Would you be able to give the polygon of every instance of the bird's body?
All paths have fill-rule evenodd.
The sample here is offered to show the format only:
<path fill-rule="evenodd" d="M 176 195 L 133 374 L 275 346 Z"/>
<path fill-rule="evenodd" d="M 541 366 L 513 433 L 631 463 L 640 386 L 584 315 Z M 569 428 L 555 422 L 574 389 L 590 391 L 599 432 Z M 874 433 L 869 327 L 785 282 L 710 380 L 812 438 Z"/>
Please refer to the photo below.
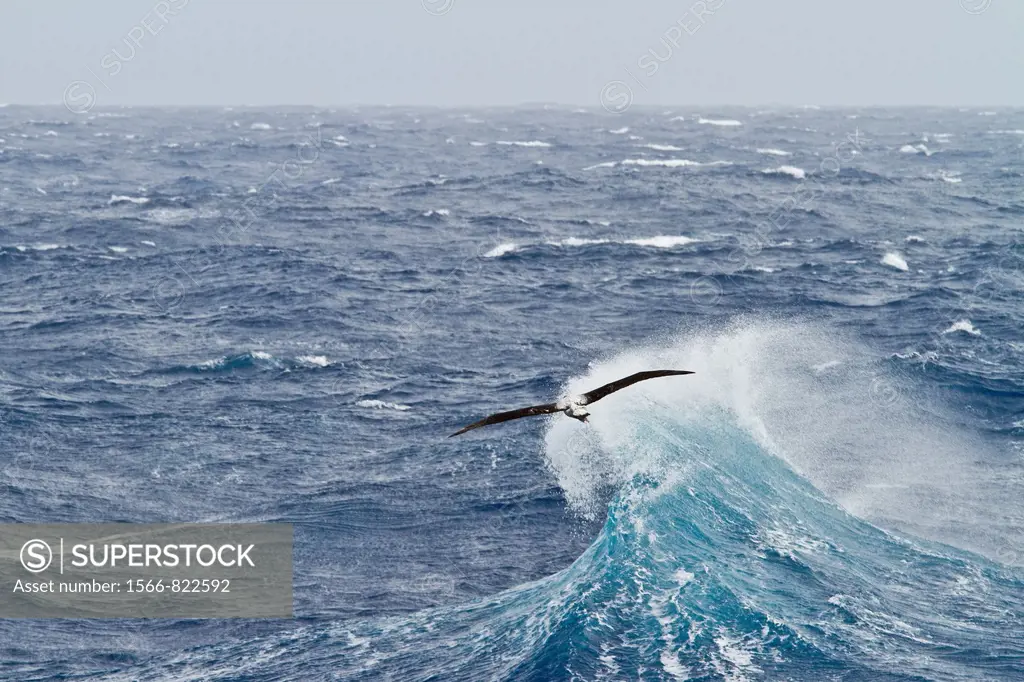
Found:
<path fill-rule="evenodd" d="M 585 396 L 579 395 L 577 396 L 572 396 L 556 403 L 563 413 L 582 422 L 586 422 L 590 412 L 586 410 L 585 406 L 587 403 Z"/>
<path fill-rule="evenodd" d="M 694 374 L 685 370 L 649 370 L 636 373 L 583 394 L 565 397 L 556 402 L 493 414 L 458 431 L 450 436 L 455 436 L 476 428 L 524 417 L 561 412 L 582 422 L 587 422 L 587 417 L 591 415 L 586 406 L 614 392 L 643 380 L 665 376 Z"/>

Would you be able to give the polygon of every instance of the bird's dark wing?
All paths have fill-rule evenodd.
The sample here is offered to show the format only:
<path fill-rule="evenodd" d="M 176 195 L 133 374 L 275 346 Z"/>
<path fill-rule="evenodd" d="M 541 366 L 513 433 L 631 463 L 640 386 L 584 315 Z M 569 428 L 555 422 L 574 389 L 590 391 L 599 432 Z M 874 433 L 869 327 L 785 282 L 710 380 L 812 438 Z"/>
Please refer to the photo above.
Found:
<path fill-rule="evenodd" d="M 483 419 L 469 425 L 452 434 L 448 437 L 453 437 L 461 434 L 473 429 L 488 425 L 499 423 L 524 417 L 553 413 L 560 411 L 555 403 L 534 406 L 493 414 Z"/>
<path fill-rule="evenodd" d="M 610 394 L 638 382 L 658 377 L 677 375 L 683 375 L 692 374 L 695 372 L 682 370 L 651 370 L 647 371 L 642 371 L 610 383 L 583 394 L 587 404 L 593 403 Z"/>

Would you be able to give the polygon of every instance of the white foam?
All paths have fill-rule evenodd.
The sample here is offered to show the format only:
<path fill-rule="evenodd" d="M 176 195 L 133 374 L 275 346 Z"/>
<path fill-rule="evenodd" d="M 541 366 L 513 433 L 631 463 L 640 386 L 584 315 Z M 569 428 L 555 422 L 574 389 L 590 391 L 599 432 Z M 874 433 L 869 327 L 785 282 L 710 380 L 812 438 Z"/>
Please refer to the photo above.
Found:
<path fill-rule="evenodd" d="M 792 154 L 786 151 L 772 148 L 758 148 L 756 151 L 760 154 L 774 156 L 791 156 Z"/>
<path fill-rule="evenodd" d="M 483 257 L 490 258 L 496 258 L 515 251 L 519 248 L 516 243 L 509 242 L 498 245 L 486 253 Z"/>
<path fill-rule="evenodd" d="M 146 204 L 150 201 L 149 198 L 143 197 L 136 197 L 125 195 L 112 195 L 107 205 L 113 205 L 121 203 L 130 203 L 138 205 Z"/>
<path fill-rule="evenodd" d="M 651 159 L 640 158 L 636 159 L 626 159 L 620 162 L 620 165 L 626 166 L 680 168 L 689 167 L 701 167 L 731 165 L 731 162 L 723 161 L 699 162 L 687 159 Z"/>
<path fill-rule="evenodd" d="M 821 373 L 833 368 L 842 365 L 841 361 L 833 359 L 820 363 L 812 365 L 812 369 L 817 373 Z"/>
<path fill-rule="evenodd" d="M 657 151 L 683 151 L 683 148 L 672 145 L 650 143 L 648 144 L 642 145 L 642 147 L 651 149 Z"/>
<path fill-rule="evenodd" d="M 976 463 L 985 461 L 974 450 L 992 451 L 992 447 L 956 426 L 905 374 L 892 372 L 876 350 L 861 345 L 852 335 L 817 324 L 789 323 L 776 317 L 740 319 L 717 330 L 705 322 L 663 345 L 625 348 L 619 355 L 591 363 L 587 371 L 569 380 L 562 390 L 575 395 L 638 371 L 660 367 L 678 367 L 697 371 L 691 376 L 644 382 L 588 406 L 593 416 L 585 427 L 561 417 L 547 421 L 545 443 L 547 464 L 573 510 L 587 517 L 602 517 L 606 511 L 606 486 L 634 481 L 638 475 L 666 481 L 666 487 L 678 488 L 703 466 L 718 467 L 735 453 L 732 438 L 712 445 L 706 442 L 725 418 L 770 454 L 779 457 L 827 496 L 868 521 L 913 525 L 920 533 L 940 522 L 951 500 L 996 498 L 1003 505 L 1020 499 L 1020 484 L 1011 491 L 988 485 Z M 973 546 L 994 553 L 996 549 L 974 531 L 986 528 L 992 515 L 980 513 L 969 528 L 970 519 L 945 520 L 940 534 L 953 544 Z M 916 494 L 908 497 L 905 490 L 868 488 L 877 482 L 910 486 Z M 820 375 L 809 368 L 834 361 L 843 363 Z"/>
<path fill-rule="evenodd" d="M 585 171 L 593 170 L 599 168 L 612 168 L 618 166 L 617 162 L 604 162 L 583 168 L 584 172 Z"/>
<path fill-rule="evenodd" d="M 611 134 L 617 135 L 621 135 L 625 134 L 629 132 L 629 127 L 624 127 L 617 129 L 607 131 Z"/>
<path fill-rule="evenodd" d="M 548 244 L 555 246 L 575 247 L 591 245 L 596 245 L 608 243 L 611 240 L 605 239 L 590 239 L 571 237 L 558 241 L 545 242 Z"/>
<path fill-rule="evenodd" d="M 760 678 L 763 671 L 753 663 L 753 652 L 748 648 L 749 644 L 742 639 L 730 635 L 727 630 L 721 627 L 719 636 L 714 639 L 720 658 L 712 656 L 712 665 L 717 673 L 729 682 L 749 682 L 753 679 Z M 748 677 L 749 673 L 754 677 Z"/>
<path fill-rule="evenodd" d="M 259 122 L 251 124 L 250 129 L 253 130 L 269 130 L 273 128 L 270 124 Z"/>
<path fill-rule="evenodd" d="M 908 271 L 908 265 L 905 259 L 899 254 L 895 252 L 888 252 L 883 257 L 881 261 L 882 264 L 904 271 Z"/>
<path fill-rule="evenodd" d="M 570 237 L 559 240 L 546 241 L 542 243 L 552 246 L 569 248 L 610 244 L 629 245 L 665 249 L 677 247 L 699 242 L 700 240 L 680 235 L 660 235 L 652 237 L 644 237 L 617 239 L 605 238 L 588 238 Z M 531 244 L 518 244 L 509 242 L 499 245 L 484 255 L 489 258 L 495 258 L 514 251 L 528 248 Z"/>
<path fill-rule="evenodd" d="M 332 363 L 324 356 L 313 356 L 309 355 L 307 356 L 300 356 L 296 359 L 301 363 L 313 366 L 322 367 L 327 367 Z"/>
<path fill-rule="evenodd" d="M 128 249 L 127 247 L 117 246 L 109 246 L 108 249 L 116 253 L 125 253 L 129 250 Z"/>
<path fill-rule="evenodd" d="M 67 245 L 48 243 L 42 243 L 44 244 L 39 244 L 27 246 L 20 245 L 14 246 L 18 251 L 23 252 L 29 250 L 42 251 L 46 251 L 64 248 L 68 248 Z"/>
<path fill-rule="evenodd" d="M 784 165 L 777 168 L 763 170 L 761 173 L 775 175 L 787 175 L 796 179 L 803 179 L 806 177 L 806 173 L 802 168 L 786 165 Z"/>
<path fill-rule="evenodd" d="M 549 143 L 537 140 L 529 141 L 508 141 L 500 140 L 495 143 L 504 146 L 511 146 L 535 148 L 545 148 L 553 146 Z"/>
<path fill-rule="evenodd" d="M 925 238 L 917 235 L 911 235 L 907 237 L 903 240 L 907 243 L 926 243 Z"/>
<path fill-rule="evenodd" d="M 660 235 L 656 237 L 628 239 L 623 243 L 658 248 L 672 248 L 698 242 L 699 240 L 684 236 L 672 236 Z"/>
<path fill-rule="evenodd" d="M 734 119 L 706 119 L 702 117 L 698 117 L 697 122 L 701 124 L 711 125 L 725 127 L 734 127 L 743 125 L 742 122 Z"/>
<path fill-rule="evenodd" d="M 263 360 L 271 360 L 274 358 L 271 354 L 264 351 L 252 351 L 251 356 L 256 359 Z"/>
<path fill-rule="evenodd" d="M 321 185 L 325 186 L 335 184 L 341 181 L 341 179 L 339 178 L 330 178 L 321 182 Z"/>
<path fill-rule="evenodd" d="M 446 216 L 450 215 L 450 209 L 442 209 L 432 210 L 432 209 L 427 211 L 422 214 L 425 217 L 442 216 Z"/>
<path fill-rule="evenodd" d="M 922 144 L 913 145 L 907 144 L 902 146 L 899 150 L 900 153 L 909 154 L 923 154 L 927 156 L 931 156 L 933 152 L 928 149 L 926 145 Z"/>
<path fill-rule="evenodd" d="M 474 147 L 482 147 L 487 146 L 487 142 L 471 141 L 469 144 Z"/>
<path fill-rule="evenodd" d="M 959 172 L 940 170 L 936 176 L 931 176 L 948 183 L 955 184 L 962 182 L 962 179 Z"/>
<path fill-rule="evenodd" d="M 972 322 L 968 319 L 963 319 L 954 323 L 948 328 L 941 333 L 946 334 L 960 332 L 964 332 L 971 335 L 980 336 L 981 332 L 973 326 Z"/>
<path fill-rule="evenodd" d="M 1013 129 L 1011 130 L 996 130 L 990 131 L 991 134 L 1012 135 L 1024 135 L 1024 129 Z"/>
<path fill-rule="evenodd" d="M 156 245 L 153 241 L 144 240 L 140 242 L 140 243 L 147 246 L 153 247 L 157 246 Z"/>
<path fill-rule="evenodd" d="M 357 406 L 366 408 L 379 409 L 389 409 L 399 411 L 407 411 L 411 409 L 411 407 L 406 405 L 377 400 L 361 400 L 356 403 Z"/>

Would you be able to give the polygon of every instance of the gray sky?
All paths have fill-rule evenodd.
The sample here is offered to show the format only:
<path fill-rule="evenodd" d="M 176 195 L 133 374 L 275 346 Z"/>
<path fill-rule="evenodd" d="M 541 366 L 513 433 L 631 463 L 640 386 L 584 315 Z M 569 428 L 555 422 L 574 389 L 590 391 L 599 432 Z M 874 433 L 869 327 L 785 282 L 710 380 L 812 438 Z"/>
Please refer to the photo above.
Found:
<path fill-rule="evenodd" d="M 873 104 L 1024 105 L 1024 3 L 1020 0 L 704 0 L 642 0 L 632 3 L 607 0 L 339 0 L 330 1 L 154 0 L 52 1 L 6 0 L 0 5 L 0 102 L 28 104 L 83 100 L 94 90 L 99 105 L 138 104 L 377 104 L 496 105 L 546 101 L 595 106 L 631 96 L 638 105 L 785 104 Z"/>

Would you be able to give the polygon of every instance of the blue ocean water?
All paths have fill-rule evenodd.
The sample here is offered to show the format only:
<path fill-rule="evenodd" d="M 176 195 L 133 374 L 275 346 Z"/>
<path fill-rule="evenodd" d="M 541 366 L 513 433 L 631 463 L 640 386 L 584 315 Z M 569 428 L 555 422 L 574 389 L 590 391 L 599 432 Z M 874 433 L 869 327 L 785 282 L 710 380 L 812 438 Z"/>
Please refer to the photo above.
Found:
<path fill-rule="evenodd" d="M 623 115 L 554 106 L 511 109 L 99 109 L 77 117 L 57 107 L 0 107 L 0 522 L 288 522 L 296 526 L 294 621 L 0 621 L 0 678 L 15 680 L 1024 680 L 1024 111 L 968 109 L 632 109 Z M 692 369 L 696 375 L 642 383 L 596 403 L 587 426 L 557 415 L 494 426 L 449 441 L 448 433 L 493 411 L 534 404 L 654 366 Z"/>

